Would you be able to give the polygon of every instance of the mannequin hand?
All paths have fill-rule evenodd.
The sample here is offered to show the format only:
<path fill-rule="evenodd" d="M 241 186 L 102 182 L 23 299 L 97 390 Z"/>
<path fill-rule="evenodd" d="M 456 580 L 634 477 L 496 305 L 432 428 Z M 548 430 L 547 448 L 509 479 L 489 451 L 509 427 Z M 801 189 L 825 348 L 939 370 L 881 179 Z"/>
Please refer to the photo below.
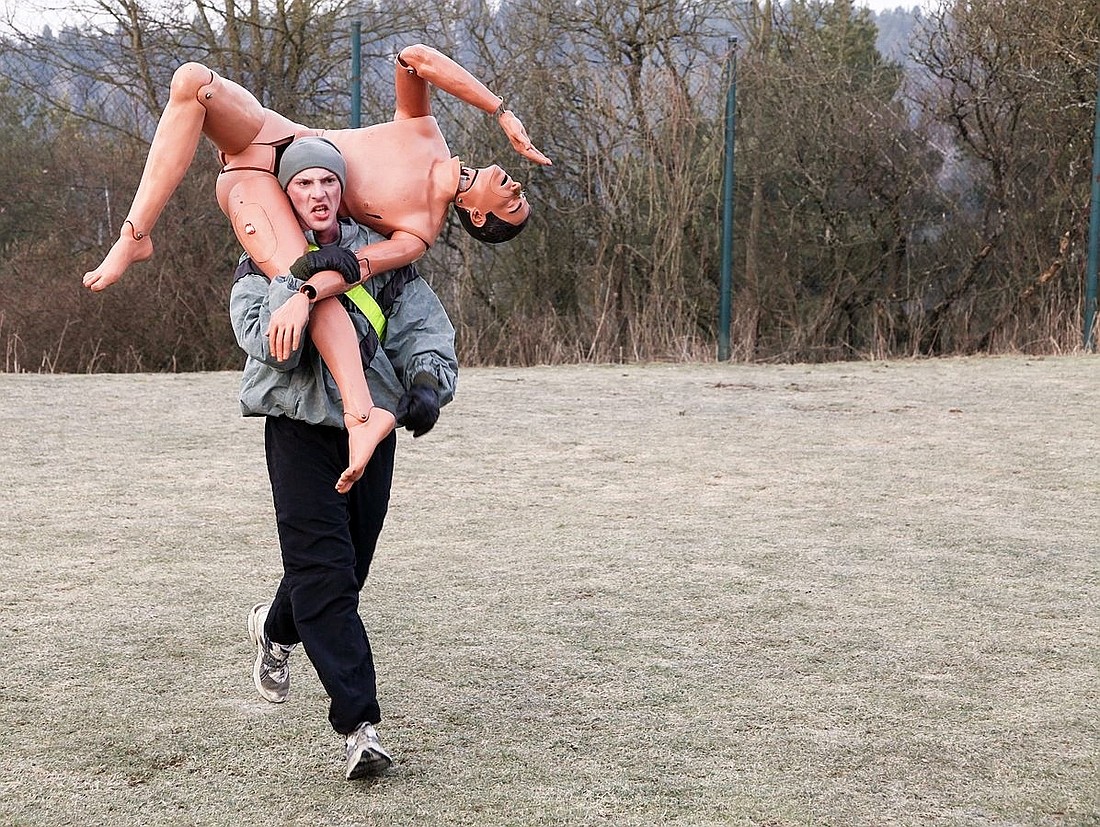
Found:
<path fill-rule="evenodd" d="M 308 297 L 301 293 L 297 293 L 272 313 L 268 331 L 269 349 L 273 357 L 280 361 L 287 361 L 300 346 L 303 332 L 308 322 L 310 310 L 310 303 Z"/>
<path fill-rule="evenodd" d="M 303 281 L 307 281 L 318 272 L 330 270 L 340 273 L 347 284 L 357 284 L 361 279 L 360 266 L 354 252 L 336 244 L 329 244 L 301 256 L 291 265 L 290 272 Z"/>
<path fill-rule="evenodd" d="M 541 165 L 551 165 L 552 161 L 540 151 L 534 147 L 522 123 L 511 110 L 507 110 L 497 120 L 508 137 L 513 147 L 518 153 L 532 161 Z"/>

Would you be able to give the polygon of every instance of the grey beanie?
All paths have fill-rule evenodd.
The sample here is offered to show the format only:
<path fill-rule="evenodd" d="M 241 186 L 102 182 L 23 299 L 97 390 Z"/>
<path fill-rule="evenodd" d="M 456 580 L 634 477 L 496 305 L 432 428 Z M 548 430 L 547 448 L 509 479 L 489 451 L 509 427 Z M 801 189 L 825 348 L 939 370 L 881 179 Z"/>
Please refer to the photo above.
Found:
<path fill-rule="evenodd" d="M 285 191 L 291 180 L 303 170 L 311 168 L 320 168 L 332 171 L 338 178 L 343 189 L 346 184 L 346 164 L 340 152 L 332 142 L 322 137 L 306 137 L 296 140 L 286 147 L 279 162 L 278 177 L 281 188 Z"/>

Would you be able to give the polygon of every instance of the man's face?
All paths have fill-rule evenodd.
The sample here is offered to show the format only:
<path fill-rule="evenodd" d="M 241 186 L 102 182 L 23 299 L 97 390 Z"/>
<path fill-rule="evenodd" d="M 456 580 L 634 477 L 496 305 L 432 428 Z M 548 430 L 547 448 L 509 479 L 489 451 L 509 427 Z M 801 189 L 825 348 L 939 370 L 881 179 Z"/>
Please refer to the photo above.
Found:
<path fill-rule="evenodd" d="M 455 199 L 455 204 L 469 211 L 471 219 L 476 226 L 483 224 L 486 216 L 490 212 L 506 222 L 517 226 L 526 220 L 530 212 L 530 207 L 522 191 L 522 184 L 512 179 L 498 164 L 473 170 L 473 180 L 467 189 L 458 193 Z"/>
<path fill-rule="evenodd" d="M 341 183 L 335 173 L 323 168 L 307 168 L 293 177 L 287 187 L 287 193 L 297 217 L 304 228 L 314 231 L 318 243 L 331 243 L 338 238 L 338 210 L 342 193 Z"/>

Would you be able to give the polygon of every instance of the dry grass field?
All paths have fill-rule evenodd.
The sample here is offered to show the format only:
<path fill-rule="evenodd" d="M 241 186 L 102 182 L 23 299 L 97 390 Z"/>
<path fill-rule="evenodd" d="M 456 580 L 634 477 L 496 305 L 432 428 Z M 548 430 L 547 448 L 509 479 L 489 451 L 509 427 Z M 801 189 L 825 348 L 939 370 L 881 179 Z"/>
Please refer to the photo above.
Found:
<path fill-rule="evenodd" d="M 251 682 L 245 610 L 271 593 L 280 569 L 259 421 L 238 416 L 236 375 L 1 375 L 0 446 L 0 825 L 341 825 L 767 825 L 1099 825 L 1100 809 L 1100 360 L 1094 356 L 777 366 L 669 365 L 467 370 L 434 432 L 419 440 L 402 433 L 391 513 L 361 609 L 376 651 L 383 713 L 381 732 L 397 763 L 376 782 L 343 782 L 340 743 L 326 725 L 327 700 L 303 652 L 294 653 L 292 698 L 277 708 L 258 699 Z"/>

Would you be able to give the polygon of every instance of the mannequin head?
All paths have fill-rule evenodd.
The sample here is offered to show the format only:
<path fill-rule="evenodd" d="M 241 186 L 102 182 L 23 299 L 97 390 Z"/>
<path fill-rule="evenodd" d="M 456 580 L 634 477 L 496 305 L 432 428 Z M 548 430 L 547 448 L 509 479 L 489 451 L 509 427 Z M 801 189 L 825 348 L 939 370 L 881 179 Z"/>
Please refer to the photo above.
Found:
<path fill-rule="evenodd" d="M 483 168 L 473 169 L 462 167 L 459 188 L 454 200 L 459 219 L 466 231 L 475 238 L 486 243 L 497 243 L 509 240 L 521 231 L 529 218 L 531 209 L 519 182 L 515 181 L 498 164 Z"/>

